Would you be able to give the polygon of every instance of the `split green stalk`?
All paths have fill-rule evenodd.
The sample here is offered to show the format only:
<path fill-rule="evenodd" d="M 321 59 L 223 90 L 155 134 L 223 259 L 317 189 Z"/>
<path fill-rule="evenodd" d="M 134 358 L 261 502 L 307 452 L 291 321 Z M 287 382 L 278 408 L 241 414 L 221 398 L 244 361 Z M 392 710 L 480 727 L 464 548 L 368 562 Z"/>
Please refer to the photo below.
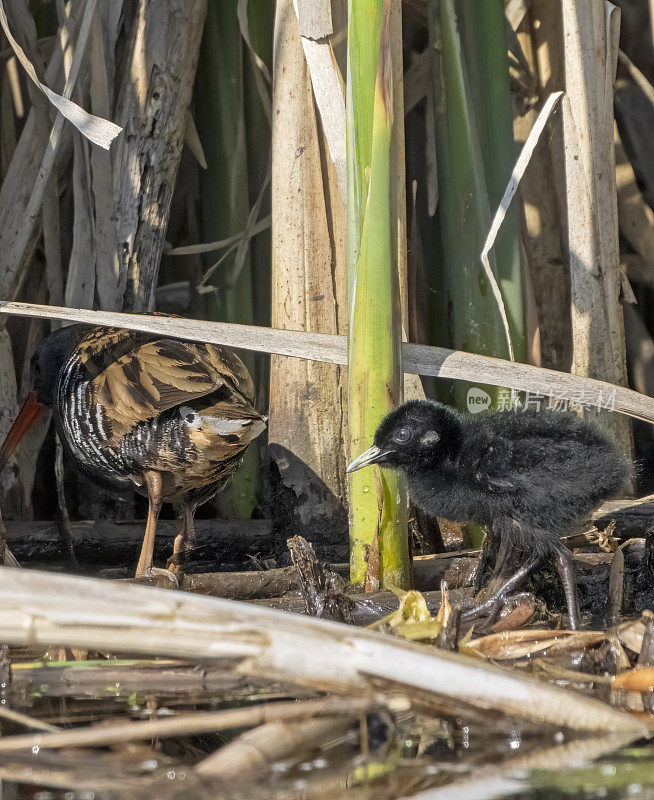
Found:
<path fill-rule="evenodd" d="M 464 0 L 463 10 L 466 32 L 464 48 L 470 81 L 474 96 L 490 211 L 494 214 L 503 196 L 516 160 L 510 87 L 508 48 L 504 0 Z M 527 351 L 522 280 L 520 233 L 517 205 L 514 201 L 508 210 L 494 246 L 497 275 L 505 306 L 516 361 L 527 362 Z"/>
<path fill-rule="evenodd" d="M 196 120 L 208 166 L 201 176 L 204 239 L 218 240 L 240 232 L 246 227 L 249 211 L 248 170 L 244 113 L 243 44 L 236 12 L 236 3 L 209 0 L 196 83 Z M 227 259 L 214 274 L 213 284 L 217 290 L 209 295 L 208 305 L 209 319 L 250 324 L 253 320 L 252 280 L 250 261 L 247 255 L 238 276 L 234 275 L 233 260 Z M 257 505 L 258 465 L 258 451 L 255 444 L 246 451 L 244 462 L 232 481 L 215 499 L 222 514 L 230 518 L 249 519 Z M 240 353 L 254 378 L 255 359 L 251 353 Z"/>
<path fill-rule="evenodd" d="M 436 126 L 439 185 L 438 225 L 440 233 L 442 266 L 448 300 L 449 344 L 457 349 L 504 358 L 509 357 L 506 335 L 496 301 L 481 265 L 480 255 L 494 214 L 508 182 L 515 160 L 503 0 L 429 0 L 430 34 L 439 47 Z M 526 346 L 518 219 L 514 208 L 509 210 L 491 254 L 491 266 L 499 283 L 508 319 L 512 343 L 517 360 L 526 361 Z M 512 401 L 510 392 L 480 383 L 458 383 L 455 389 L 456 405 L 464 411 L 481 411 L 506 406 Z M 469 532 L 473 543 L 478 544 L 484 533 L 472 527 Z"/>
<path fill-rule="evenodd" d="M 390 0 L 349 0 L 347 110 L 348 176 L 348 226 L 349 368 L 348 403 L 351 458 L 355 457 L 371 445 L 380 420 L 401 401 L 402 374 L 398 276 L 392 251 L 390 186 L 392 165 L 390 159 L 393 118 L 392 68 L 390 46 Z M 351 576 L 352 582 L 365 582 L 368 587 L 392 584 L 408 589 L 409 579 L 406 490 L 403 480 L 395 473 L 375 467 L 353 473 L 349 482 Z"/>
<path fill-rule="evenodd" d="M 463 59 L 457 19 L 453 0 L 431 0 L 430 10 L 436 29 L 440 29 L 440 99 L 436 129 L 439 182 L 439 200 L 438 211 L 443 268 L 449 301 L 449 324 L 450 342 L 456 349 L 493 356 L 508 357 L 508 349 L 499 311 L 488 281 L 483 272 L 480 256 L 491 222 L 491 217 L 477 121 L 471 99 L 466 66 Z M 467 411 L 472 384 L 462 383 L 456 389 L 457 406 Z M 480 383 L 473 385 L 489 394 L 493 405 L 497 403 L 498 390 Z"/>

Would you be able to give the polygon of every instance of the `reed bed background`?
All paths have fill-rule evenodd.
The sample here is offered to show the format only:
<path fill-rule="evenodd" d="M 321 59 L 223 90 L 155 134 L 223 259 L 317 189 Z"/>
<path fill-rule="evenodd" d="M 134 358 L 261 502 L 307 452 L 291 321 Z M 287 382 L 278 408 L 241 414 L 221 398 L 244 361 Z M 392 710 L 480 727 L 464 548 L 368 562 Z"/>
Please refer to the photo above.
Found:
<path fill-rule="evenodd" d="M 204 515 L 240 519 L 269 516 L 278 542 L 299 533 L 313 541 L 320 556 L 346 561 L 349 530 L 353 579 L 375 589 L 383 582 L 408 585 L 408 529 L 415 548 L 440 549 L 444 529 L 407 511 L 406 492 L 397 477 L 374 468 L 345 481 L 346 460 L 368 446 L 379 419 L 403 397 L 434 396 L 467 410 L 505 407 L 513 402 L 573 407 L 598 419 L 641 464 L 638 491 L 651 491 L 652 425 L 609 412 L 612 401 L 576 384 L 560 392 L 512 392 L 480 369 L 467 381 L 404 375 L 401 340 L 502 358 L 601 380 L 649 395 L 654 391 L 654 176 L 651 131 L 654 118 L 654 53 L 648 7 L 633 0 L 613 4 L 580 0 L 406 0 L 277 0 L 122 2 L 4 0 L 0 82 L 0 299 L 126 312 L 160 311 L 198 319 L 348 336 L 348 364 L 246 354 L 257 383 L 259 407 L 270 415 L 269 442 L 250 449 L 243 470 Z M 43 431 L 44 449 L 23 454 L 1 478 L 0 505 L 8 519 L 53 519 L 59 512 L 52 475 L 53 434 Z M 26 390 L 30 356 L 52 321 L 0 317 L 0 437 L 5 435 Z M 549 96 L 565 91 L 535 147 L 483 268 L 481 253 L 520 150 Z M 66 499 L 72 518 L 132 519 L 143 513 L 134 498 L 117 504 L 66 470 Z M 115 136 L 117 130 L 90 119 L 72 125 L 69 105 L 54 106 L 37 81 L 122 129 L 108 149 L 88 139 Z M 18 60 L 18 47 L 34 69 L 32 78 Z M 476 531 L 449 531 L 451 536 L 477 537 Z"/>

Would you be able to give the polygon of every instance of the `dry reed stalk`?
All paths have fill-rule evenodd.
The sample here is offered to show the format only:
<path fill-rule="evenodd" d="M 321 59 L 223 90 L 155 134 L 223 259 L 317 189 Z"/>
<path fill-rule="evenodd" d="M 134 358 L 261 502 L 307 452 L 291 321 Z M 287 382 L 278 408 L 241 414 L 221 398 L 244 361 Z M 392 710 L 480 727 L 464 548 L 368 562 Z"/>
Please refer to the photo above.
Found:
<path fill-rule="evenodd" d="M 542 366 L 565 371 L 569 368 L 571 360 L 571 328 L 568 310 L 570 297 L 569 272 L 563 258 L 561 235 L 561 223 L 555 190 L 555 175 L 552 170 L 553 148 L 560 139 L 560 113 L 549 122 L 549 139 L 537 148 L 521 183 L 520 193 L 523 208 L 522 227 L 529 272 L 537 310 Z M 561 32 L 556 25 L 560 23 L 559 7 L 547 0 L 534 0 L 518 34 L 518 39 L 535 80 L 539 95 L 539 105 L 516 117 L 514 127 L 517 142 L 525 140 L 534 123 L 539 107 L 548 95 L 561 88 L 551 76 L 550 58 L 558 58 L 556 44 Z"/>
<path fill-rule="evenodd" d="M 578 730 L 611 730 L 639 737 L 648 734 L 647 725 L 600 702 L 522 676 L 487 663 L 342 624 L 284 613 L 254 605 L 77 577 L 3 568 L 0 584 L 0 640 L 13 644 L 57 644 L 121 652 L 162 655 L 200 660 L 226 659 L 237 674 L 258 676 L 346 694 L 357 693 L 385 685 L 410 696 L 415 691 L 434 702 L 443 697 L 521 718 Z"/>
<path fill-rule="evenodd" d="M 618 222 L 613 133 L 613 85 L 617 62 L 619 14 L 615 8 L 604 2 L 588 3 L 583 0 L 562 0 L 564 41 L 565 89 L 569 102 L 563 104 L 563 118 L 567 204 L 567 229 L 571 279 L 573 358 L 572 370 L 576 375 L 597 377 L 619 385 L 627 384 L 623 319 L 620 297 Z M 600 421 L 611 433 L 624 454 L 630 457 L 632 450 L 631 432 L 627 421 L 611 415 L 600 415 Z"/>
<path fill-rule="evenodd" d="M 273 327 L 331 334 L 346 333 L 345 210 L 325 133 L 317 113 L 309 67 L 292 0 L 282 0 L 277 4 L 274 41 L 274 63 L 272 149 L 272 321 Z M 274 356 L 271 361 L 269 404 L 270 414 L 269 430 L 270 452 L 279 477 L 272 514 L 284 540 L 290 530 L 318 541 L 322 531 L 339 529 L 343 542 L 347 534 L 345 510 L 345 401 L 346 377 L 340 366 Z M 330 51 L 328 39 L 308 46 L 311 54 L 317 47 Z M 294 493 L 295 501 L 289 508 L 289 492 Z"/>
<path fill-rule="evenodd" d="M 152 307 L 172 197 L 183 142 L 206 10 L 206 0 L 137 0 L 125 76 L 121 84 L 115 117 L 124 130 L 117 144 L 114 161 L 114 199 L 118 224 L 118 251 L 120 259 L 120 280 L 125 289 L 122 307 L 135 311 L 148 310 Z"/>
<path fill-rule="evenodd" d="M 345 709 L 343 715 L 336 719 L 312 719 L 291 724 L 284 721 L 262 725 L 255 729 L 244 733 L 200 762 L 194 769 L 198 774 L 219 778 L 223 781 L 247 781 L 259 778 L 269 770 L 275 762 L 291 760 L 296 763 L 311 754 L 313 750 L 347 732 L 353 722 L 354 712 Z"/>

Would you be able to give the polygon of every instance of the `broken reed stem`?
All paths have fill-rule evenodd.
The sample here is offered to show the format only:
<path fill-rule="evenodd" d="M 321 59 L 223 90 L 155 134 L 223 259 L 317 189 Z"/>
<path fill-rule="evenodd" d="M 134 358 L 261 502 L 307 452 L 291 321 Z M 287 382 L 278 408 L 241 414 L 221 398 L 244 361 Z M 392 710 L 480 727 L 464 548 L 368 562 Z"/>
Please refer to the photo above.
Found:
<path fill-rule="evenodd" d="M 365 713 L 377 705 L 386 705 L 382 697 L 341 697 L 312 701 L 270 702 L 247 708 L 185 714 L 178 717 L 135 722 L 95 725 L 79 729 L 44 733 L 9 736 L 0 739 L 0 753 L 16 752 L 25 749 L 57 749 L 67 747 L 104 746 L 150 739 L 192 735 L 230 728 L 252 727 L 279 721 L 301 720 L 313 717 L 353 715 Z"/>
<path fill-rule="evenodd" d="M 316 689 L 355 696 L 369 692 L 373 683 L 412 696 L 452 699 L 519 718 L 581 730 L 629 731 L 636 737 L 646 734 L 646 726 L 628 715 L 599 702 L 474 659 L 333 622 L 281 612 L 255 605 L 73 576 L 59 576 L 44 572 L 0 568 L 0 638 L 12 644 L 59 644 L 126 653 L 158 654 L 203 661 L 225 660 L 235 674 L 286 681 Z"/>

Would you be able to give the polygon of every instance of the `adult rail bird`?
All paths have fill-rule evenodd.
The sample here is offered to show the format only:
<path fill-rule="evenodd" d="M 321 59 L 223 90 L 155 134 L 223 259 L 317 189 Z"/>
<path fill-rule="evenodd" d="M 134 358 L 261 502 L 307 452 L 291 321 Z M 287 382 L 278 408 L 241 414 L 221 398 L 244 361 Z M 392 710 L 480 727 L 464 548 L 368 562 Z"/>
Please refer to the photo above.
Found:
<path fill-rule="evenodd" d="M 409 401 L 385 417 L 376 432 L 373 446 L 348 465 L 348 473 L 374 463 L 406 472 L 411 499 L 429 515 L 454 521 L 482 523 L 499 541 L 498 567 L 507 564 L 509 554 L 521 555 L 521 567 L 482 603 L 465 615 L 467 619 L 499 611 L 502 600 L 524 582 L 532 570 L 547 557 L 554 557 L 564 588 L 571 628 L 578 628 L 580 620 L 572 553 L 560 542 L 560 534 L 606 499 L 615 495 L 630 477 L 633 469 L 604 435 L 592 425 L 571 414 L 531 410 L 522 413 L 503 411 L 476 418 L 463 416 L 435 401 Z"/>
<path fill-rule="evenodd" d="M 213 497 L 238 468 L 247 445 L 265 429 L 265 419 L 254 409 L 254 388 L 250 375 L 241 360 L 228 350 L 214 345 L 188 342 L 120 329 L 74 325 L 54 332 L 44 339 L 31 361 L 31 389 L 0 450 L 0 471 L 25 433 L 48 408 L 52 408 L 56 429 L 68 454 L 81 471 L 106 488 L 119 491 L 132 487 L 149 498 L 149 511 L 136 577 L 152 575 L 156 526 L 163 501 L 175 505 L 181 519 L 181 528 L 174 545 L 175 555 L 194 547 L 194 514 L 197 506 Z"/>

